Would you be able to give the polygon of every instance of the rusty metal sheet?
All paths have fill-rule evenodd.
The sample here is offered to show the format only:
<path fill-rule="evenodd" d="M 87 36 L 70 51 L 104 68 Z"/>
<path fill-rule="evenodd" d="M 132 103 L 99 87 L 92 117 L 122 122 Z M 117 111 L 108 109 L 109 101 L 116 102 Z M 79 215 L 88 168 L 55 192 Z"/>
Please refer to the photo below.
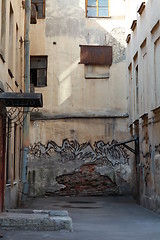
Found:
<path fill-rule="evenodd" d="M 103 45 L 99 46 L 89 45 L 80 45 L 81 50 L 80 55 L 80 62 L 81 64 L 92 65 L 109 65 L 109 67 L 112 63 L 112 46 L 107 46 Z"/>
<path fill-rule="evenodd" d="M 23 93 L 5 92 L 1 92 L 0 95 L 0 101 L 7 107 L 43 107 L 43 97 L 41 93 Z"/>

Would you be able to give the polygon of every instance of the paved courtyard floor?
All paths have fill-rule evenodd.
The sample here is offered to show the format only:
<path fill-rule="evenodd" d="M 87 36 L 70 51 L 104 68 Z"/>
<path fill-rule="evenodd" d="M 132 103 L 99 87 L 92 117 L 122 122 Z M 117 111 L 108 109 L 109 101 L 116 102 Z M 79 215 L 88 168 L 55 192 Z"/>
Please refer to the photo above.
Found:
<path fill-rule="evenodd" d="M 131 197 L 43 197 L 45 198 L 30 199 L 23 208 L 34 209 L 67 210 L 73 222 L 73 232 L 62 231 L 58 232 L 22 231 L 8 231 L 0 230 L 3 235 L 2 239 L 11 240 L 39 240 L 43 239 L 52 240 L 160 240 L 160 215 L 152 212 L 136 204 Z"/>

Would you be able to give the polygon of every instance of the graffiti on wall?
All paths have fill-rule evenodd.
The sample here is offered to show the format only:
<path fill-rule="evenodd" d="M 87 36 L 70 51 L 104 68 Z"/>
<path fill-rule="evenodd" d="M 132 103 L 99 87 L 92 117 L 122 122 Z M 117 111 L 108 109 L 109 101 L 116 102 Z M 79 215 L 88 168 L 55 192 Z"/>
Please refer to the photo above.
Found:
<path fill-rule="evenodd" d="M 142 153 L 141 168 L 142 180 L 142 184 L 144 184 L 144 194 L 147 196 L 151 196 L 151 187 L 152 183 L 151 170 L 151 157 L 152 149 L 151 145 L 149 141 L 149 138 L 148 140 L 148 144 L 146 144 L 145 137 L 142 141 L 142 148 L 141 155 Z"/>
<path fill-rule="evenodd" d="M 53 152 L 60 154 L 61 160 L 63 162 L 71 161 L 76 160 L 87 160 L 90 162 L 94 162 L 99 159 L 106 159 L 112 166 L 122 164 L 127 164 L 128 162 L 129 157 L 126 151 L 123 146 L 115 146 L 113 145 L 117 142 L 114 140 L 110 143 L 105 143 L 102 140 L 95 142 L 93 146 L 88 142 L 87 142 L 80 144 L 76 140 L 74 141 L 69 141 L 68 139 L 64 139 L 62 143 L 62 146 L 57 145 L 54 141 L 50 141 L 45 145 L 39 142 L 34 144 L 35 145 L 30 146 L 30 154 L 38 158 L 43 155 L 43 156 L 48 157 L 48 158 L 52 156 Z"/>
<path fill-rule="evenodd" d="M 77 141 L 69 141 L 68 139 L 64 139 L 61 145 L 59 145 L 53 141 L 48 141 L 46 146 L 39 142 L 30 146 L 28 167 L 29 171 L 30 194 L 33 196 L 41 195 L 47 193 L 53 193 L 57 195 L 78 195 L 82 196 L 95 195 L 104 195 L 128 193 L 131 171 L 129 163 L 129 156 L 123 146 L 116 146 L 116 141 L 115 140 L 110 143 L 106 143 L 102 140 L 94 142 L 93 146 L 90 142 L 80 143 Z"/>

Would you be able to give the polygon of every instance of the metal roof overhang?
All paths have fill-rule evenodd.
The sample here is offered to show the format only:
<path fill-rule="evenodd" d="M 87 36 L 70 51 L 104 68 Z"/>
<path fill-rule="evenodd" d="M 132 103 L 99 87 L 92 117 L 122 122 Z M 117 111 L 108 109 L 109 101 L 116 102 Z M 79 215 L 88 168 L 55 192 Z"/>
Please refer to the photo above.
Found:
<path fill-rule="evenodd" d="M 7 107 L 43 107 L 43 98 L 41 93 L 23 93 L 5 92 L 1 92 L 0 95 L 0 101 Z"/>

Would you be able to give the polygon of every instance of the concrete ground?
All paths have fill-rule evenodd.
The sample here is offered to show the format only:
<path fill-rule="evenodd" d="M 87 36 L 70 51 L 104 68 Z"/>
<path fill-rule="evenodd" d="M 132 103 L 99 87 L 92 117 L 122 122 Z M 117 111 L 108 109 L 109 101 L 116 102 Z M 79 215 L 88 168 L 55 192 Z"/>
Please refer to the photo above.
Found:
<path fill-rule="evenodd" d="M 160 240 L 160 215 L 154 213 L 138 205 L 134 202 L 132 198 L 128 197 L 66 197 L 43 197 L 45 198 L 32 199 L 27 202 L 25 208 L 34 209 L 55 209 L 68 210 L 69 214 L 73 221 L 73 232 L 62 231 L 58 232 L 52 231 L 54 232 L 26 231 L 4 231 L 0 230 L 3 235 L 2 239 L 11 240 L 30 240 L 28 239 L 37 240 L 43 239 L 52 240 L 134 240 Z"/>

